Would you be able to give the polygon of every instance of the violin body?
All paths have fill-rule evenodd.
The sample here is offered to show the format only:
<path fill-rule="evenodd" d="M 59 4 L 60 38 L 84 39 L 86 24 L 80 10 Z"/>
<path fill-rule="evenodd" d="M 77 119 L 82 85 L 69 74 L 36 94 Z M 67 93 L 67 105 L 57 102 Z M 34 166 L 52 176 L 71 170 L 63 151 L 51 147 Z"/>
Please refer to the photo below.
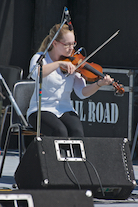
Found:
<path fill-rule="evenodd" d="M 94 82 L 101 78 L 104 78 L 105 75 L 103 74 L 103 70 L 101 66 L 97 64 L 92 62 L 92 63 L 85 62 L 85 57 L 80 53 L 81 54 L 76 54 L 69 57 L 62 57 L 61 60 L 64 61 L 68 61 L 72 62 L 72 64 L 76 66 L 76 72 L 79 72 L 85 79 L 86 80 L 90 82 Z M 116 93 L 122 95 L 123 95 L 125 91 L 122 85 L 117 84 L 119 83 L 113 81 L 112 86 L 116 89 Z M 68 72 L 65 69 L 61 68 L 61 70 L 64 72 Z"/>
<path fill-rule="evenodd" d="M 101 75 L 102 77 L 102 71 L 103 71 L 101 66 L 97 64 L 92 62 L 93 63 L 84 62 L 86 63 L 84 63 L 79 67 L 76 69 L 76 72 L 79 72 L 85 79 L 86 80 L 90 82 L 93 82 L 99 79 L 100 77 Z M 85 58 L 81 53 L 80 54 L 76 54 L 73 56 L 72 56 L 65 58 L 62 57 L 61 59 L 64 61 L 71 61 L 74 66 L 75 64 L 76 68 Z M 66 70 L 62 68 L 60 69 L 65 72 L 66 72 Z M 98 76 L 97 74 L 97 70 L 98 71 L 100 72 Z M 93 72 L 94 68 L 96 70 L 95 73 Z M 89 67 L 86 66 L 90 65 L 89 66 Z M 92 69 L 93 67 L 93 71 Z"/>

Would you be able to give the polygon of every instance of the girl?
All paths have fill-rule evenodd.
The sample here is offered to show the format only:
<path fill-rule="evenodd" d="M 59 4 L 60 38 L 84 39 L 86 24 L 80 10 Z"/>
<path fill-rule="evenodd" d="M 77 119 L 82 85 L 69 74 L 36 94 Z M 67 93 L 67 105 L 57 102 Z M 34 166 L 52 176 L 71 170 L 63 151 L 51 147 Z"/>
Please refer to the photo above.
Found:
<path fill-rule="evenodd" d="M 96 82 L 89 85 L 86 85 L 85 79 L 82 77 L 80 73 L 75 72 L 76 67 L 70 62 L 66 61 L 61 61 L 59 57 L 63 56 L 67 57 L 72 55 L 73 50 L 76 45 L 74 31 L 69 31 L 68 25 L 64 24 L 59 33 L 57 37 L 52 43 L 43 61 L 42 72 L 43 76 L 42 85 L 41 112 L 41 133 L 47 136 L 72 137 L 83 137 L 84 135 L 82 124 L 77 113 L 74 109 L 71 102 L 70 95 L 73 90 L 79 98 L 84 99 L 90 96 L 96 92 L 101 86 L 111 84 L 113 80 L 108 74 L 102 79 L 101 79 Z M 37 127 L 38 100 L 39 88 L 39 82 L 37 78 L 39 74 L 39 66 L 32 75 L 32 77 L 36 82 L 35 89 L 31 99 L 29 108 L 27 112 L 27 116 L 30 123 L 36 131 Z M 56 24 L 50 31 L 48 36 L 44 39 L 38 51 L 32 58 L 30 64 L 30 73 L 36 63 L 36 62 L 40 56 L 44 52 L 48 45 L 51 41 L 60 27 L 60 24 Z M 61 67 L 68 72 L 68 76 L 62 72 Z"/>

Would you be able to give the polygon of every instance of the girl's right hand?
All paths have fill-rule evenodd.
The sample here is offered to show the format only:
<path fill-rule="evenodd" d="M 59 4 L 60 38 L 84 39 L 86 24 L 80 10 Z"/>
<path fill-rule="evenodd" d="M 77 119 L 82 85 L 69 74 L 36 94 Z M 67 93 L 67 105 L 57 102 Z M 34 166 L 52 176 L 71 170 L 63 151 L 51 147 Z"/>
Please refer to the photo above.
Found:
<path fill-rule="evenodd" d="M 71 62 L 65 61 L 59 61 L 59 67 L 62 68 L 64 68 L 62 69 L 68 72 L 66 73 L 73 74 L 75 72 L 76 68 L 76 66 L 74 66 Z"/>

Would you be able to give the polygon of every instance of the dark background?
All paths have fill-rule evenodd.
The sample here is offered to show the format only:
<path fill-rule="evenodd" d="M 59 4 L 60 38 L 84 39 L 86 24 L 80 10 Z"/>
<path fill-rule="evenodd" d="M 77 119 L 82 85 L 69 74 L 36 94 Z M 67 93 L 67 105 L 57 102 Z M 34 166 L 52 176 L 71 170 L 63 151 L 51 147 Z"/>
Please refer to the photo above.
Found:
<path fill-rule="evenodd" d="M 106 1 L 100 0 L 1 0 L 0 3 L 0 65 L 9 65 L 18 66 L 22 68 L 24 72 L 24 79 L 27 77 L 29 69 L 29 60 L 39 47 L 42 41 L 48 33 L 51 27 L 55 24 L 61 22 L 62 15 L 65 5 L 69 9 L 72 23 L 74 28 L 78 45 L 76 49 L 82 46 L 86 49 L 88 55 L 94 51 L 112 35 L 118 30 L 120 30 L 119 34 L 91 58 L 88 60 L 94 62 L 104 67 L 118 68 L 125 69 L 138 69 L 138 0 L 104 0 Z M 129 103 L 126 103 L 126 111 L 127 109 Z"/>
<path fill-rule="evenodd" d="M 0 65 L 15 65 L 24 69 L 24 77 L 26 78 L 28 74 L 28 68 L 30 59 L 37 50 L 41 42 L 48 33 L 50 28 L 56 23 L 60 23 L 64 7 L 67 6 L 70 12 L 72 23 L 75 29 L 76 39 L 78 43 L 78 47 L 84 46 L 88 55 L 92 52 L 104 42 L 113 34 L 118 30 L 120 30 L 119 34 L 102 49 L 93 56 L 90 60 L 96 62 L 102 66 L 127 67 L 138 67 L 138 0 L 105 0 L 107 1 L 99 0 L 40 0 L 1 0 L 0 3 Z"/>

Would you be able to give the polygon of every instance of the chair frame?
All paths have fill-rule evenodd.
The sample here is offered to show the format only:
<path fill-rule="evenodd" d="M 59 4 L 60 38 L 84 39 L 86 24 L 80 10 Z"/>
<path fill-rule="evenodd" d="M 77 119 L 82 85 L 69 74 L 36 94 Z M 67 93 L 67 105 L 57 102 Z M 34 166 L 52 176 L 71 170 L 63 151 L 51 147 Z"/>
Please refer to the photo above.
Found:
<path fill-rule="evenodd" d="M 36 135 L 36 133 L 30 125 L 26 126 L 22 123 L 21 122 L 13 123 L 13 118 L 14 108 L 12 105 L 11 112 L 11 123 L 8 129 L 4 146 L 4 148 L 2 160 L 0 168 L 0 177 L 1 177 L 4 165 L 6 155 L 8 148 L 9 143 L 10 141 L 11 133 L 18 134 L 18 141 L 19 157 L 19 161 L 21 161 L 23 152 L 25 152 L 24 140 L 22 138 L 23 135 Z M 18 81 L 14 86 L 13 95 L 13 99 L 14 97 L 16 102 L 16 95 L 17 87 L 20 87 L 21 85 L 32 84 L 32 86 L 35 86 L 35 81 L 29 80 L 20 80 L 22 81 Z M 27 107 L 24 112 L 20 107 L 21 113 L 23 112 L 23 116 L 27 114 L 26 113 Z M 29 90 L 32 90 L 32 94 L 33 92 L 33 87 Z M 25 133 L 28 131 L 30 133 Z M 31 98 L 31 93 L 30 96 L 29 98 Z M 14 130 L 14 129 L 16 129 L 15 133 Z M 18 117 L 18 115 L 15 116 Z M 18 106 L 18 101 L 17 104 Z"/>

